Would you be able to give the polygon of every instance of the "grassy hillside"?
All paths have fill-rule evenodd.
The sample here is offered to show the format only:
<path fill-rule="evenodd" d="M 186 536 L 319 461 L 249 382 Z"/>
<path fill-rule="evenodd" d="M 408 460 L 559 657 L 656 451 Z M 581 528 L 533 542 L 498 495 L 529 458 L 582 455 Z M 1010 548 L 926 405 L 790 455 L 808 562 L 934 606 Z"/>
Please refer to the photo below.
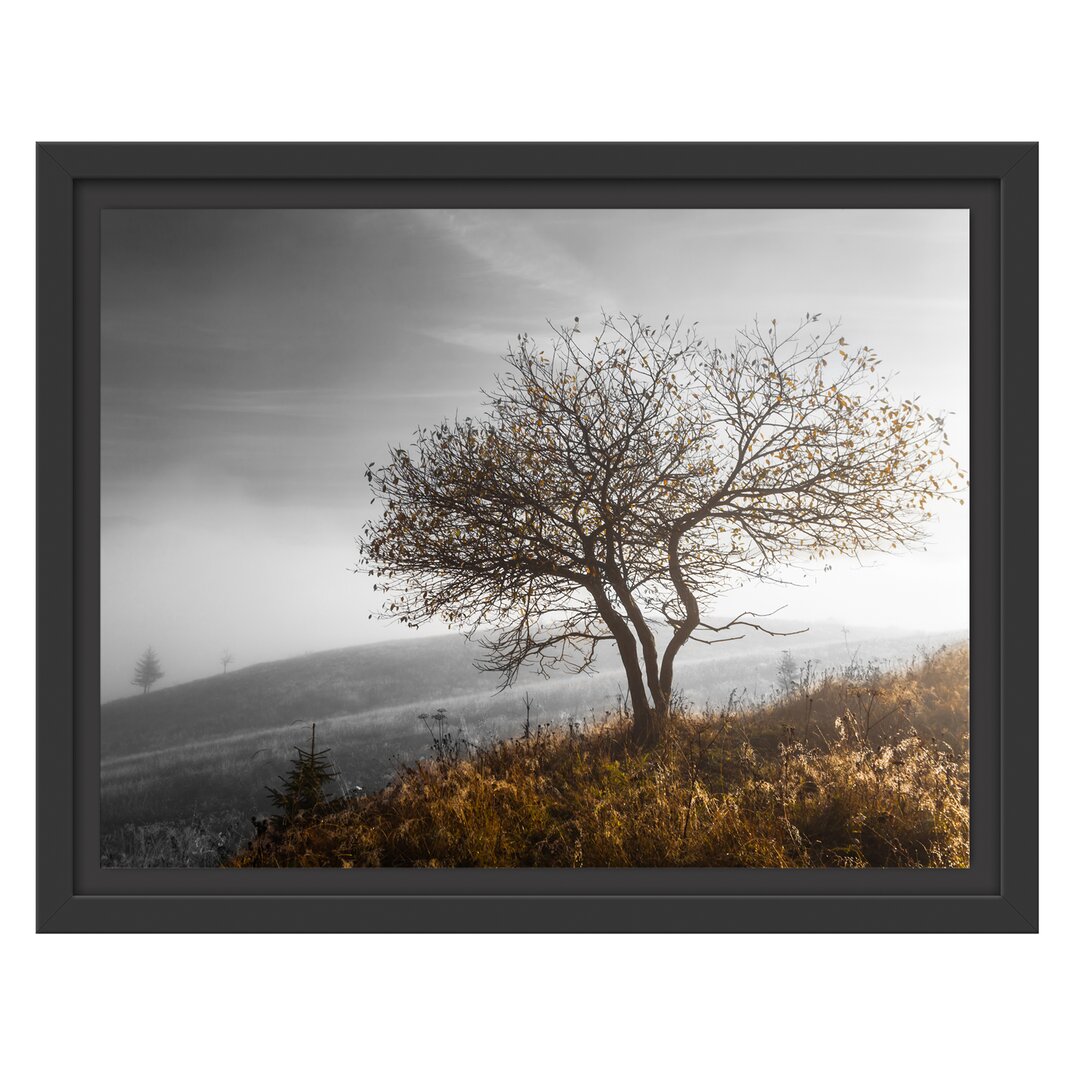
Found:
<path fill-rule="evenodd" d="M 399 764 L 412 762 L 428 753 L 430 736 L 418 714 L 445 707 L 450 727 L 469 743 L 484 744 L 516 735 L 523 716 L 521 695 L 530 692 L 533 722 L 560 724 L 610 710 L 624 685 L 615 657 L 604 657 L 597 675 L 524 680 L 507 694 L 496 695 L 497 677 L 476 671 L 471 662 L 476 651 L 459 637 L 431 637 L 327 652 L 256 665 L 201 680 L 107 703 L 101 709 L 101 821 L 105 836 L 106 861 L 139 862 L 147 825 L 170 823 L 163 831 L 223 834 L 225 846 L 245 829 L 250 816 L 268 811 L 265 786 L 275 780 L 310 722 L 318 721 L 320 740 L 333 747 L 343 793 L 359 786 L 374 792 L 392 779 Z M 927 637 L 852 630 L 846 639 L 838 626 L 825 626 L 807 635 L 777 640 L 757 636 L 715 647 L 686 648 L 677 674 L 687 701 L 703 707 L 710 701 L 725 700 L 733 689 L 759 700 L 774 686 L 779 653 L 784 647 L 821 667 L 848 663 L 852 655 L 889 662 L 910 658 Z M 161 860 L 174 859 L 171 849 L 162 851 Z"/>
<path fill-rule="evenodd" d="M 102 756 L 107 759 L 137 752 L 166 749 L 197 741 L 225 737 L 336 716 L 354 715 L 429 700 L 433 687 L 449 696 L 477 693 L 488 686 L 470 664 L 471 653 L 463 639 L 447 636 L 340 649 L 252 665 L 219 675 L 108 702 L 101 708 Z"/>
<path fill-rule="evenodd" d="M 645 753 L 628 742 L 628 721 L 618 713 L 586 726 L 543 727 L 477 750 L 445 731 L 428 759 L 401 769 L 391 785 L 371 796 L 336 799 L 287 821 L 277 818 L 232 863 L 238 866 L 366 867 L 371 866 L 900 866 L 963 867 L 968 863 L 968 658 L 966 646 L 936 651 L 899 673 L 856 662 L 840 673 L 814 678 L 810 671 L 789 694 L 762 707 L 685 710 L 661 747 Z"/>
<path fill-rule="evenodd" d="M 499 678 L 474 669 L 478 648 L 457 636 L 446 635 L 344 648 L 258 664 L 175 686 L 110 701 L 101 706 L 101 751 L 104 759 L 183 746 L 192 743 L 336 717 L 376 715 L 385 710 L 494 699 L 493 714 L 506 713 L 506 697 L 495 698 Z M 863 658 L 909 657 L 919 645 L 942 643 L 958 635 L 927 635 L 868 630 L 843 631 L 838 625 L 827 625 L 790 638 L 776 639 L 753 635 L 712 648 L 690 643 L 680 656 L 679 675 L 688 694 L 698 700 L 736 686 L 754 696 L 772 686 L 779 650 L 788 647 L 798 656 L 812 656 L 820 665 L 840 662 L 856 649 Z M 597 677 L 577 677 L 556 673 L 547 681 L 524 675 L 517 687 L 542 693 L 550 703 L 549 712 L 608 704 L 622 679 L 614 649 L 600 652 Z"/>

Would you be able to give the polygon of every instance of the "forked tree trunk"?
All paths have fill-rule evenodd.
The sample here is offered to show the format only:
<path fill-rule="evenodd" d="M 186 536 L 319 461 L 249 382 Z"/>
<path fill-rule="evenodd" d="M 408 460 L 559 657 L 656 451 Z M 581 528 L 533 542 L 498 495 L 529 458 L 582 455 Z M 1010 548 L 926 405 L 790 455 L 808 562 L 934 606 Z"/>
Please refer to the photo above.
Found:
<path fill-rule="evenodd" d="M 632 715 L 632 738 L 636 745 L 647 748 L 657 745 L 664 733 L 670 717 L 670 693 L 666 694 L 653 688 L 660 696 L 651 698 L 640 666 L 636 639 L 625 626 L 615 632 L 616 642 L 626 675 Z"/>
<path fill-rule="evenodd" d="M 636 647 L 631 639 L 631 646 L 626 652 L 620 644 L 620 652 L 627 678 L 632 710 L 632 738 L 636 745 L 647 748 L 656 746 L 663 735 L 670 717 L 670 709 L 666 698 L 658 702 L 650 699 L 645 683 L 645 679 L 639 667 Z"/>
<path fill-rule="evenodd" d="M 662 736 L 669 718 L 670 692 L 663 692 L 662 674 L 657 668 L 655 641 L 643 620 L 639 618 L 643 639 L 641 643 L 646 670 L 643 674 L 638 651 L 638 638 L 606 597 L 601 587 L 597 586 L 591 590 L 600 612 L 616 643 L 625 671 L 632 712 L 632 738 L 637 745 L 645 747 L 655 746 Z M 631 611 L 640 618 L 640 613 L 630 604 Z M 665 656 L 670 669 L 670 658 Z"/>

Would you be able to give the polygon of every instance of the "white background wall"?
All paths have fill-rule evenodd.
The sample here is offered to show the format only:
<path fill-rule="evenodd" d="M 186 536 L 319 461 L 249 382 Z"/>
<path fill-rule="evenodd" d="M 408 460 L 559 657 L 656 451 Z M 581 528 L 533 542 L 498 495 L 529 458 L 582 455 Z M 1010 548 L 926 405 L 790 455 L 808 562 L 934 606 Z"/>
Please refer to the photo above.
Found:
<path fill-rule="evenodd" d="M 3 370 L 3 656 L 5 685 L 2 855 L 4 1056 L 18 1076 L 211 1077 L 306 1074 L 309 1038 L 326 1049 L 320 1072 L 427 1076 L 671 1075 L 854 1076 L 1055 1075 L 1071 1057 L 1076 942 L 1075 863 L 1075 583 L 1054 558 L 1069 527 L 1072 453 L 1073 327 L 1077 247 L 1074 42 L 1058 3 L 757 4 L 413 3 L 402 5 L 259 3 L 155 5 L 103 1 L 11 6 L 4 19 L 0 260 L 7 336 Z M 1052 583 L 1043 616 L 1043 934 L 1037 937 L 861 937 L 394 939 L 33 937 L 32 778 L 33 696 L 33 144 L 34 140 L 678 139 L 695 140 L 1042 140 L 1043 386 L 1053 405 L 1045 410 L 1042 562 Z M 298 1002 L 282 1022 L 272 1004 L 299 973 L 309 950 L 327 955 L 317 1007 Z"/>

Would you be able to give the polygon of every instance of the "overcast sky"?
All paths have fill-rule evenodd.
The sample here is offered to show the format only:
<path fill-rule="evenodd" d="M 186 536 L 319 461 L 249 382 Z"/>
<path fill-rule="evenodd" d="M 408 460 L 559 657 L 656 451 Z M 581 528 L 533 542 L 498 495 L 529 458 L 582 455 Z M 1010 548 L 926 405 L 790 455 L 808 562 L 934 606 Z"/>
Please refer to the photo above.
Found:
<path fill-rule="evenodd" d="M 847 340 L 875 346 L 902 396 L 920 394 L 927 409 L 953 411 L 949 427 L 955 455 L 968 464 L 968 230 L 965 210 L 381 210 L 105 211 L 102 220 L 102 697 L 127 693 L 136 655 L 152 643 L 161 657 L 166 685 L 213 673 L 221 649 L 230 647 L 238 665 L 368 641 L 402 631 L 372 620 L 370 580 L 353 574 L 355 540 L 370 510 L 362 469 L 420 425 L 475 412 L 509 342 L 521 330 L 543 339 L 548 319 L 595 327 L 601 308 L 646 316 L 683 315 L 725 347 L 754 316 L 789 324 L 807 310 L 842 319 Z M 785 618 L 931 630 L 965 629 L 968 617 L 966 507 L 943 510 L 926 553 L 871 557 L 865 566 L 841 564 L 808 580 L 809 588 L 738 593 L 738 608 L 788 603 Z"/>

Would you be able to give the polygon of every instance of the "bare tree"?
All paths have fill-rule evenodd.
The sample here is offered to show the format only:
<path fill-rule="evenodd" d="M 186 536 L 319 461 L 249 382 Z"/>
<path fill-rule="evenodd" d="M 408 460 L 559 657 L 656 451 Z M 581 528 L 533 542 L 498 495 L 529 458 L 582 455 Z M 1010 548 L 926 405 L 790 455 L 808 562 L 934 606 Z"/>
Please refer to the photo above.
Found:
<path fill-rule="evenodd" d="M 223 666 L 223 674 L 226 674 L 228 665 L 233 662 L 233 657 L 230 650 L 226 648 L 222 653 L 219 659 Z"/>
<path fill-rule="evenodd" d="M 526 664 L 544 673 L 555 664 L 579 671 L 592 667 L 600 642 L 614 641 L 626 672 L 636 737 L 646 744 L 657 740 L 670 713 L 675 659 L 688 640 L 726 641 L 752 627 L 772 634 L 753 611 L 713 619 L 702 606 L 749 579 L 781 581 L 783 567 L 836 554 L 907 548 L 923 539 L 931 501 L 958 492 L 959 467 L 946 464 L 943 418 L 925 413 L 916 400 L 895 400 L 870 348 L 855 348 L 809 313 L 790 336 L 757 325 L 739 335 L 731 353 L 708 346 L 689 328 L 667 318 L 656 328 L 635 317 L 604 318 L 601 334 L 585 341 L 578 323 L 557 329 L 549 353 L 524 334 L 506 357 L 508 368 L 486 396 L 485 416 L 418 430 L 410 447 L 391 448 L 389 464 L 365 473 L 382 511 L 358 539 L 362 564 L 385 596 L 381 615 L 414 626 L 437 617 L 479 639 L 487 652 L 481 667 L 500 673 L 507 687 Z"/>
<path fill-rule="evenodd" d="M 148 692 L 152 685 L 164 677 L 164 673 L 160 667 L 159 660 L 153 648 L 149 646 L 136 662 L 134 677 L 131 681 L 133 685 L 142 686 L 144 694 Z"/>

